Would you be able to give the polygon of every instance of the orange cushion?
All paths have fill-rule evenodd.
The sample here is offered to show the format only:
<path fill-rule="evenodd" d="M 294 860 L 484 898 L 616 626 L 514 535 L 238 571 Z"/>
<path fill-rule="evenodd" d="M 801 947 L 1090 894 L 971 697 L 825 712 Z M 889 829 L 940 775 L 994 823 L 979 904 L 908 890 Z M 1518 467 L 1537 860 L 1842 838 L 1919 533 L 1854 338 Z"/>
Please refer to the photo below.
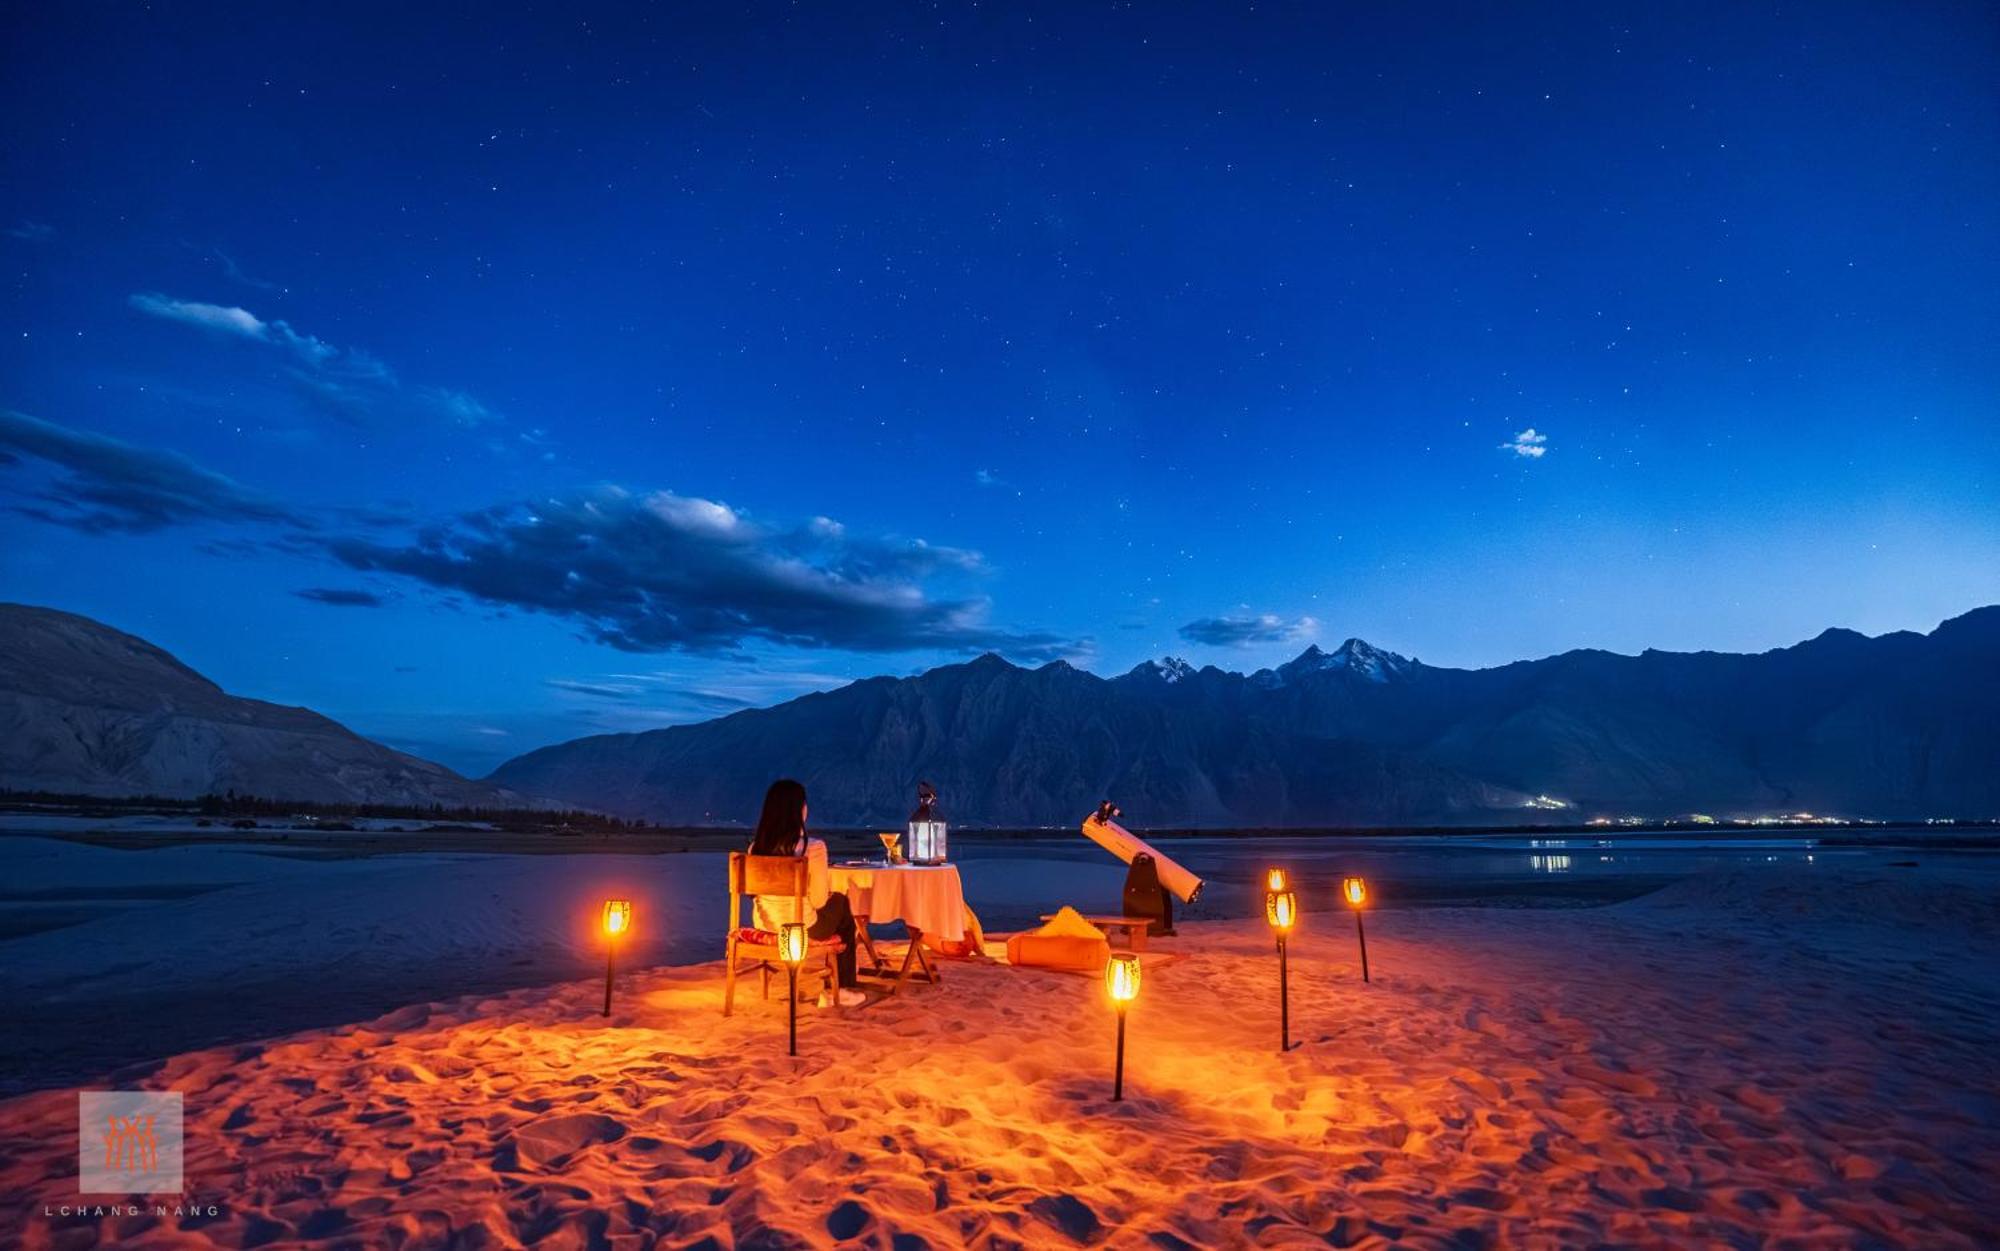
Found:
<path fill-rule="evenodd" d="M 739 944 L 776 947 L 779 937 L 775 932 L 762 930 L 752 927 L 740 927 L 735 934 Z M 837 936 L 823 939 L 808 939 L 809 950 L 825 952 L 829 950 L 837 952 L 845 949 L 845 942 Z"/>
<path fill-rule="evenodd" d="M 1110 953 L 1109 943 L 1102 935 L 1092 938 L 1070 935 L 1043 935 L 1030 932 L 1013 935 L 1007 942 L 1009 964 L 1034 967 L 1098 971 L 1107 963 Z"/>

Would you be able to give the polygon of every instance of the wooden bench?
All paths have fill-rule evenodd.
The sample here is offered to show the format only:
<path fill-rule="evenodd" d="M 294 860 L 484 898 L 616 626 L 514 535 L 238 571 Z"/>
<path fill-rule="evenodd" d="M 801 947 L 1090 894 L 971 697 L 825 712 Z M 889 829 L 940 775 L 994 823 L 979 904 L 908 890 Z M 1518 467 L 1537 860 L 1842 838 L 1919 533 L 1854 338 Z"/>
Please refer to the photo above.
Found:
<path fill-rule="evenodd" d="M 1082 919 L 1095 926 L 1108 931 L 1122 929 L 1125 933 L 1125 939 L 1128 949 L 1135 952 L 1146 950 L 1149 931 L 1156 918 L 1115 915 L 1085 915 Z M 1054 914 L 1044 914 L 1039 918 L 1045 922 L 1054 919 Z"/>

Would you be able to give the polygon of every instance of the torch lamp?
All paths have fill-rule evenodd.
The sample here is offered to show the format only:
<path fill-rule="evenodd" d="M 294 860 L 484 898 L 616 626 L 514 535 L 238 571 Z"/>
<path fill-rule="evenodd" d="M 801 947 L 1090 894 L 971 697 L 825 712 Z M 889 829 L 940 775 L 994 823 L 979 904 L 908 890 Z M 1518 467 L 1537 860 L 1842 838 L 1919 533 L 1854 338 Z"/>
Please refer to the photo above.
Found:
<path fill-rule="evenodd" d="M 796 1056 L 797 980 L 799 970 L 805 959 L 808 946 L 807 926 L 799 921 L 780 925 L 778 946 L 780 959 L 787 969 L 788 983 L 788 1055 Z"/>
<path fill-rule="evenodd" d="M 1105 984 L 1117 1018 L 1113 1102 L 1122 1100 L 1126 1014 L 1128 1006 L 1138 997 L 1141 981 L 1141 968 L 1139 956 L 1131 953 L 1114 953 L 1105 967 Z"/>
<path fill-rule="evenodd" d="M 619 940 L 630 930 L 632 917 L 632 903 L 628 900 L 612 899 L 606 901 L 603 907 L 602 923 L 606 938 L 606 966 L 604 1003 L 602 1015 L 609 1016 L 611 1007 L 615 966 L 615 953 Z"/>
<path fill-rule="evenodd" d="M 1287 889 L 1272 889 L 1266 893 L 1266 917 L 1275 934 L 1280 973 L 1281 1039 L 1281 1054 L 1290 1050 L 1287 948 L 1287 938 L 1297 921 L 1297 903 L 1295 893 Z M 1270 875 L 1274 878 L 1282 875 L 1282 870 L 1272 870 Z"/>
<path fill-rule="evenodd" d="M 1364 983 L 1371 982 L 1362 913 L 1368 898 L 1367 884 L 1360 876 L 1349 876 L 1342 880 L 1342 896 L 1347 905 L 1355 911 L 1358 943 Z"/>
<path fill-rule="evenodd" d="M 1280 892 L 1290 889 L 1289 877 L 1287 869 L 1279 867 L 1272 867 L 1266 870 L 1265 882 L 1267 892 Z"/>

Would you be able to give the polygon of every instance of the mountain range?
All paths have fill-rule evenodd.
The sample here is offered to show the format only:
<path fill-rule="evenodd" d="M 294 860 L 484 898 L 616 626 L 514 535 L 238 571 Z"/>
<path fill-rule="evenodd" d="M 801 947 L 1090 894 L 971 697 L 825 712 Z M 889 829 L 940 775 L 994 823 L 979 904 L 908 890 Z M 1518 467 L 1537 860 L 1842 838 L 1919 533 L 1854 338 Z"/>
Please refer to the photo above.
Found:
<path fill-rule="evenodd" d="M 2000 804 L 2000 607 L 1976 609 L 1923 634 L 1829 630 L 1808 642 L 1757 654 L 1578 651 L 1476 671 L 1432 666 L 1350 639 L 1332 652 L 1310 647 L 1286 665 L 1245 674 L 1163 658 L 1107 679 L 1058 661 L 1031 670 L 991 654 L 907 678 L 880 677 L 702 723 L 569 741 L 514 758 L 481 782 L 375 743 L 312 711 L 233 696 L 154 645 L 86 618 L 50 609 L 0 604 L 0 788 L 109 796 L 238 793 L 317 802 L 496 807 L 567 805 L 673 823 L 734 825 L 752 820 L 767 782 L 786 773 L 806 782 L 818 825 L 894 825 L 907 817 L 919 779 L 937 785 L 948 818 L 981 826 L 1068 826 L 1108 797 L 1138 826 L 1235 827 L 1416 824 L 1814 811 L 1854 817 L 1996 816 Z"/>
<path fill-rule="evenodd" d="M 403 806 L 521 808 L 537 801 L 367 740 L 314 711 L 232 696 L 160 648 L 85 617 L 45 608 L 0 603 L 0 788 L 112 797 L 141 795 L 181 798 L 228 792 L 285 800 Z"/>
<path fill-rule="evenodd" d="M 839 825 L 896 824 L 908 814 L 918 779 L 936 784 L 947 816 L 981 825 L 1068 825 L 1109 797 L 1138 825 L 1207 827 L 1458 823 L 1604 815 L 1755 814 L 1810 810 L 1857 817 L 2000 816 L 2000 606 L 1949 619 L 1929 634 L 1900 632 L 1874 637 L 1836 628 L 1798 645 L 1757 654 L 1578 651 L 1476 671 L 1429 666 L 1352 638 L 1331 653 L 1312 646 L 1286 665 L 1243 674 L 1166 659 L 1106 679 L 1059 661 L 1029 670 L 991 654 L 903 679 L 882 677 L 698 724 L 576 740 L 528 753 L 500 766 L 491 782 L 620 814 L 691 823 L 749 822 L 770 779 L 789 774 L 807 783 L 816 822 Z"/>

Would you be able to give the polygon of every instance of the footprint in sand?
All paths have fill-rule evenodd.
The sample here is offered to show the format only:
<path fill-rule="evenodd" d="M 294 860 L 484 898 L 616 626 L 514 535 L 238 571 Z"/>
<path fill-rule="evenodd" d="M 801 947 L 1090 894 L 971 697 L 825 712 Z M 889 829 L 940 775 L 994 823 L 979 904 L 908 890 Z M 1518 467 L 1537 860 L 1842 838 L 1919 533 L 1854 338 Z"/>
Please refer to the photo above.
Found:
<path fill-rule="evenodd" d="M 1099 1217 L 1092 1208 L 1071 1194 L 1044 1195 L 1027 1205 L 1030 1212 L 1074 1241 L 1086 1242 L 1096 1235 L 1100 1227 Z"/>
<path fill-rule="evenodd" d="M 846 1240 L 858 1236 L 872 1221 L 873 1217 L 869 1210 L 861 1204 L 851 1199 L 838 1204 L 827 1217 L 825 1223 L 828 1233 L 838 1240 Z"/>
<path fill-rule="evenodd" d="M 624 1137 L 627 1131 L 623 1124 L 608 1116 L 587 1113 L 553 1117 L 529 1123 L 514 1131 L 511 1142 L 517 1160 L 522 1166 L 536 1169 L 556 1167 L 578 1152 L 590 1146 L 614 1142 Z"/>

